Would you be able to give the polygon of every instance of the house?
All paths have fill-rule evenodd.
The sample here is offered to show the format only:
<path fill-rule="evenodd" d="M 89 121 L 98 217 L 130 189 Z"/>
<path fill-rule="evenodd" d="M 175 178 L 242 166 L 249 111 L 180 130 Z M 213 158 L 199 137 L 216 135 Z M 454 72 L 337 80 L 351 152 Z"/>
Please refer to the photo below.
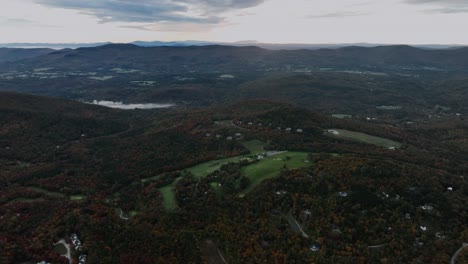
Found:
<path fill-rule="evenodd" d="M 85 264 L 87 259 L 87 255 L 83 254 L 81 254 L 78 259 L 79 260 L 78 264 Z"/>
<path fill-rule="evenodd" d="M 287 131 L 291 131 L 293 129 L 289 128 L 284 129 Z"/>
<path fill-rule="evenodd" d="M 216 134 L 216 138 L 221 138 L 221 135 L 220 134 Z"/>
<path fill-rule="evenodd" d="M 296 131 L 299 133 L 303 133 L 303 129 L 297 129 Z"/>
<path fill-rule="evenodd" d="M 308 221 L 312 218 L 312 212 L 309 210 L 306 210 L 302 211 L 302 212 L 300 216 L 300 218 L 303 222 Z"/>
<path fill-rule="evenodd" d="M 249 122 L 248 125 L 253 125 L 253 123 L 251 122 Z"/>
<path fill-rule="evenodd" d="M 442 233 L 444 232 L 438 232 L 434 235 L 439 239 L 444 239 L 447 237 Z"/>
<path fill-rule="evenodd" d="M 447 190 L 449 191 L 453 191 L 453 187 L 448 187 Z"/>
<path fill-rule="evenodd" d="M 82 244 L 77 235 L 78 234 L 72 234 L 70 237 L 75 248 L 75 250 L 80 251 L 82 250 Z"/>
<path fill-rule="evenodd" d="M 211 133 L 206 133 L 205 136 L 207 137 L 211 137 Z"/>
<path fill-rule="evenodd" d="M 311 245 L 310 248 L 311 251 L 316 252 L 320 250 L 320 246 L 319 245 L 314 243 L 314 244 Z"/>
<path fill-rule="evenodd" d="M 233 137 L 232 136 L 228 136 L 227 139 L 228 140 L 233 140 Z"/>
<path fill-rule="evenodd" d="M 235 136 L 238 137 L 242 137 L 242 134 L 240 133 L 236 133 Z"/>
<path fill-rule="evenodd" d="M 420 207 L 424 210 L 430 211 L 433 210 L 433 207 L 429 205 L 425 205 Z"/>

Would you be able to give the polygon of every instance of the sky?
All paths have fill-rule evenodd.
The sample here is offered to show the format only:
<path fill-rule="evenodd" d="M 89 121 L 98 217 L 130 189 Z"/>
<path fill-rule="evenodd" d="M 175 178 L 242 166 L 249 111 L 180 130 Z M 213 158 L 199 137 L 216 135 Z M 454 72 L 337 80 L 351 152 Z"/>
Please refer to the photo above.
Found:
<path fill-rule="evenodd" d="M 156 40 L 163 41 L 195 40 L 221 42 L 255 41 L 266 43 L 309 43 L 314 44 L 337 43 L 425 44 L 468 44 L 468 0 L 280 0 L 13 0 L 0 0 L 0 43 L 74 43 L 152 41 Z"/>

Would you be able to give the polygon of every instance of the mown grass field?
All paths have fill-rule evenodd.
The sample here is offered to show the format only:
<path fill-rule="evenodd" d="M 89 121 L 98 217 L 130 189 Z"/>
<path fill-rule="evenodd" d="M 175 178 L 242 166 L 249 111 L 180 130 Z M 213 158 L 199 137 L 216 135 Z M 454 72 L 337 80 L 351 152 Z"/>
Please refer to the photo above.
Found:
<path fill-rule="evenodd" d="M 181 178 L 179 177 L 174 180 L 171 184 L 165 186 L 158 189 L 160 192 L 162 196 L 162 203 L 163 207 L 167 210 L 173 210 L 177 208 L 178 207 L 177 202 L 175 196 L 175 187 L 177 183 Z"/>
<path fill-rule="evenodd" d="M 196 178 L 200 178 L 205 177 L 210 174 L 221 168 L 222 165 L 230 163 L 235 163 L 239 162 L 243 159 L 247 159 L 247 156 L 237 156 L 235 157 L 227 158 L 225 159 L 213 160 L 185 169 L 189 172 L 193 174 Z"/>
<path fill-rule="evenodd" d="M 310 164 L 307 159 L 308 153 L 304 152 L 286 152 L 277 155 L 265 158 L 255 163 L 245 167 L 243 167 L 241 172 L 250 180 L 250 184 L 241 194 L 245 194 L 249 192 L 265 180 L 277 177 L 280 173 L 282 168 L 297 169 L 309 166 Z"/>
<path fill-rule="evenodd" d="M 328 135 L 339 138 L 351 140 L 364 143 L 369 144 L 375 145 L 387 148 L 391 148 L 392 147 L 397 148 L 401 147 L 402 144 L 398 142 L 391 140 L 366 134 L 364 133 L 345 130 L 337 129 L 332 129 L 340 134 L 336 134 L 328 133 Z"/>
<path fill-rule="evenodd" d="M 352 115 L 344 114 L 332 114 L 332 117 L 335 118 L 341 119 L 348 118 L 352 118 Z"/>
<path fill-rule="evenodd" d="M 70 200 L 77 201 L 82 200 L 86 198 L 86 196 L 82 195 L 71 195 L 70 198 Z"/>
<path fill-rule="evenodd" d="M 285 152 L 280 154 L 265 158 L 243 168 L 241 171 L 250 181 L 250 185 L 246 189 L 242 191 L 241 195 L 248 193 L 265 180 L 279 176 L 282 168 L 295 169 L 302 168 L 310 165 L 307 159 L 308 153 L 304 152 Z M 266 143 L 259 140 L 251 140 L 251 141 L 242 142 L 246 148 L 250 150 L 251 154 L 227 158 L 208 161 L 186 169 L 187 172 L 189 172 L 199 179 L 207 176 L 215 171 L 220 169 L 222 165 L 230 163 L 235 163 L 239 162 L 243 159 L 250 159 L 252 155 L 254 155 L 265 152 L 264 148 Z M 174 190 L 177 183 L 181 178 L 177 178 L 170 184 L 160 188 L 159 189 L 163 199 L 162 203 L 165 209 L 169 210 L 173 210 L 177 208 L 177 204 Z M 218 195 L 221 195 L 222 189 L 217 185 L 220 183 L 211 183 L 211 185 Z M 144 181 L 151 180 L 149 179 L 145 179 Z M 157 178 L 157 176 L 152 178 Z"/>
<path fill-rule="evenodd" d="M 221 166 L 230 163 L 235 163 L 239 162 L 243 159 L 248 159 L 250 155 L 255 154 L 261 153 L 265 151 L 264 148 L 266 145 L 266 143 L 259 140 L 252 140 L 241 143 L 252 153 L 248 155 L 244 155 L 233 157 L 223 159 L 213 160 L 196 165 L 192 167 L 185 169 L 189 172 L 193 174 L 196 178 L 200 178 L 205 177 L 210 174 L 221 168 Z"/>

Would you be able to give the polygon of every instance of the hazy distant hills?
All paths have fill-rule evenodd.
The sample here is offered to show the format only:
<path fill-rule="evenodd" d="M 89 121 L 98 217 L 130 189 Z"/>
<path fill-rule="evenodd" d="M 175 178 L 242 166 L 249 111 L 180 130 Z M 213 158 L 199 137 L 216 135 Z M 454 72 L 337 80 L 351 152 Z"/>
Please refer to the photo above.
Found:
<path fill-rule="evenodd" d="M 238 46 L 240 47 L 245 46 L 256 46 L 267 49 L 276 50 L 287 50 L 308 49 L 312 50 L 321 49 L 334 49 L 352 46 L 366 47 L 389 46 L 393 46 L 388 44 L 366 43 L 349 43 L 327 44 L 304 44 L 288 43 L 284 44 L 264 43 L 253 41 L 242 41 L 230 43 L 222 42 L 196 41 L 188 40 L 186 41 L 136 41 L 128 43 L 144 47 L 173 46 L 206 46 L 215 45 Z M 108 42 L 98 42 L 96 43 L 6 43 L 0 44 L 0 47 L 11 48 L 39 48 L 62 49 L 68 48 L 73 49 L 84 47 L 95 47 L 114 43 Z M 425 49 L 450 49 L 463 47 L 462 45 L 436 44 L 428 44 L 424 45 L 411 45 L 414 47 Z"/>
<path fill-rule="evenodd" d="M 0 63 L 3 62 L 14 61 L 31 58 L 35 57 L 49 53 L 53 51 L 52 49 L 42 48 L 27 49 L 13 48 L 0 48 Z"/>
<path fill-rule="evenodd" d="M 154 47 L 143 47 L 131 44 L 109 44 L 101 46 L 88 48 L 66 49 L 56 51 L 42 50 L 34 58 L 27 49 L 24 55 L 25 59 L 18 63 L 13 62 L 0 64 L 0 70 L 25 70 L 39 68 L 52 68 L 66 70 L 87 70 L 119 68 L 129 68 L 142 71 L 165 72 L 204 72 L 229 71 L 233 72 L 272 71 L 305 71 L 313 69 L 330 68 L 337 70 L 355 70 L 404 72 L 417 70 L 443 72 L 448 71 L 468 71 L 468 48 L 448 49 L 422 49 L 404 45 L 398 46 L 359 47 L 353 46 L 335 49 L 303 50 L 269 50 L 253 46 L 238 47 L 217 45 L 205 46 L 190 46 L 172 47 L 168 46 Z"/>
<path fill-rule="evenodd" d="M 391 114 L 406 116 L 426 110 L 432 112 L 439 104 L 449 111 L 466 112 L 466 81 L 468 77 L 468 48 L 446 49 L 422 49 L 404 45 L 396 46 L 363 47 L 353 46 L 334 49 L 304 50 L 271 50 L 253 46 L 238 47 L 217 45 L 203 46 L 179 46 L 143 47 L 132 44 L 107 44 L 95 47 L 55 50 L 2 49 L 11 59 L 5 55 L 0 62 L 0 90 L 62 97 L 86 101 L 100 100 L 130 103 L 169 103 L 179 105 L 204 106 L 240 100 L 259 99 L 270 99 L 288 102 L 322 112 L 350 112 L 364 114 L 375 113 L 378 106 L 396 106 L 405 108 L 405 114 L 394 110 Z"/>

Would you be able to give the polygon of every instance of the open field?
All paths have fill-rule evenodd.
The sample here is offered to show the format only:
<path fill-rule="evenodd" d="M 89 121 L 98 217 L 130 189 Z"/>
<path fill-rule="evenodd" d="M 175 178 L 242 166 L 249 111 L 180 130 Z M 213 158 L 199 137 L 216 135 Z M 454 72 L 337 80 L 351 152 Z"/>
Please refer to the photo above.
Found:
<path fill-rule="evenodd" d="M 332 117 L 335 118 L 341 119 L 348 118 L 352 118 L 352 115 L 346 114 L 332 114 Z"/>
<path fill-rule="evenodd" d="M 193 174 L 196 178 L 200 178 L 205 177 L 212 173 L 221 168 L 222 165 L 230 163 L 235 163 L 239 162 L 243 159 L 247 159 L 247 156 L 238 156 L 234 157 L 224 159 L 214 160 L 213 160 L 203 163 L 197 165 L 189 168 L 188 167 L 187 171 Z"/>
<path fill-rule="evenodd" d="M 278 154 L 264 158 L 255 163 L 242 168 L 241 172 L 250 180 L 250 185 L 240 194 L 243 195 L 249 192 L 265 180 L 279 176 L 281 168 L 296 169 L 308 166 L 310 164 L 307 160 L 308 153 L 302 152 L 282 152 Z M 219 169 L 225 164 L 239 162 L 244 159 L 249 159 L 251 155 L 265 152 L 264 147 L 266 145 L 264 142 L 257 140 L 250 140 L 252 141 L 243 142 L 244 146 L 250 150 L 251 154 L 209 161 L 194 166 L 186 169 L 186 171 L 190 172 L 197 178 L 201 178 L 205 177 Z M 159 188 L 163 199 L 163 205 L 168 211 L 177 208 L 177 203 L 175 198 L 174 189 L 177 183 L 182 178 L 177 178 L 170 184 L 163 187 Z M 219 196 L 221 193 L 221 189 L 217 183 L 210 184 Z M 144 179 L 143 182 L 150 180 L 151 179 Z M 157 178 L 157 176 L 152 178 Z"/>
<path fill-rule="evenodd" d="M 339 138 L 351 140 L 364 143 L 369 144 L 375 145 L 387 148 L 397 148 L 401 147 L 402 144 L 398 142 L 391 140 L 383 138 L 370 135 L 364 133 L 345 130 L 337 129 L 329 129 L 327 132 L 328 135 Z"/>
<path fill-rule="evenodd" d="M 37 192 L 42 193 L 48 196 L 60 198 L 67 196 L 63 194 L 58 192 L 54 192 L 38 187 L 27 187 L 27 189 Z"/>
<path fill-rule="evenodd" d="M 82 200 L 86 198 L 86 196 L 82 195 L 71 195 L 70 198 L 70 200 L 75 201 L 77 201 Z"/>
<path fill-rule="evenodd" d="M 242 173 L 250 180 L 250 184 L 241 194 L 245 194 L 249 192 L 265 180 L 277 177 L 280 173 L 281 169 L 285 167 L 289 169 L 296 169 L 305 167 L 311 164 L 307 162 L 308 153 L 304 152 L 285 152 L 280 154 L 268 157 L 248 166 L 242 168 Z"/>
<path fill-rule="evenodd" d="M 159 188 L 159 190 L 162 196 L 163 201 L 162 202 L 163 207 L 168 210 L 173 210 L 178 207 L 177 202 L 175 196 L 175 192 L 174 190 L 177 183 L 181 178 L 181 177 L 175 179 L 172 183 L 163 187 Z"/>
<path fill-rule="evenodd" d="M 243 155 L 241 156 L 232 157 L 224 159 L 213 160 L 196 165 L 187 169 L 187 171 L 191 173 L 198 178 L 205 177 L 208 175 L 221 168 L 222 165 L 230 163 L 235 163 L 239 162 L 244 159 L 247 159 L 249 155 Z M 264 152 L 265 143 L 259 140 L 252 140 L 241 143 L 253 154 L 256 154 Z"/>

